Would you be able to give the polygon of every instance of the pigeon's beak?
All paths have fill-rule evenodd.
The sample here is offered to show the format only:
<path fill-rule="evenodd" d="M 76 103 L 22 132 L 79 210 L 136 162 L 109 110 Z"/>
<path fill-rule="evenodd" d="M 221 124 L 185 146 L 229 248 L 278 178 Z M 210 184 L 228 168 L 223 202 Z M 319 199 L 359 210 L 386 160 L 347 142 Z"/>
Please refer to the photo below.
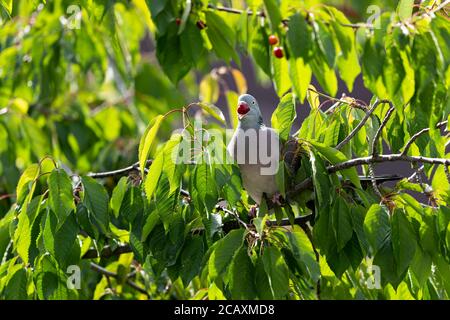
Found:
<path fill-rule="evenodd" d="M 239 120 L 241 120 L 250 110 L 250 109 L 247 103 L 243 101 L 242 101 L 240 102 L 239 102 L 237 110 Z"/>

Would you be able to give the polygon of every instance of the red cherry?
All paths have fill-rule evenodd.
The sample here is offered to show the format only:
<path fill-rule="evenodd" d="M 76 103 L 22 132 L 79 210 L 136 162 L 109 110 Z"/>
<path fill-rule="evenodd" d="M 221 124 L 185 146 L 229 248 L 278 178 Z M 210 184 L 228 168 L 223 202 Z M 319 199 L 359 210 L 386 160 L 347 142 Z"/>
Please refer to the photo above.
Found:
<path fill-rule="evenodd" d="M 275 47 L 273 50 L 273 54 L 276 56 L 274 57 L 281 58 L 284 56 L 283 49 L 282 47 Z"/>
<path fill-rule="evenodd" d="M 278 37 L 275 35 L 270 35 L 268 39 L 269 40 L 269 44 L 272 46 L 277 44 L 278 42 Z"/>
<path fill-rule="evenodd" d="M 237 111 L 239 115 L 243 115 L 247 114 L 250 110 L 250 109 L 247 103 L 242 101 L 240 102 L 239 102 L 238 106 Z"/>
<path fill-rule="evenodd" d="M 175 21 L 178 26 L 181 24 L 181 19 L 180 18 L 176 18 L 176 20 Z"/>

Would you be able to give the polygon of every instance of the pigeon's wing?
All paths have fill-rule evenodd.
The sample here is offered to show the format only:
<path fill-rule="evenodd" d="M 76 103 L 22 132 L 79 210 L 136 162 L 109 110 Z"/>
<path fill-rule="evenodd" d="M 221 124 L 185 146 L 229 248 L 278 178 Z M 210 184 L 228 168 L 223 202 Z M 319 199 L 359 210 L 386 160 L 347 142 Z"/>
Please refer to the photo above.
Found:
<path fill-rule="evenodd" d="M 284 161 L 291 175 L 295 175 L 295 174 L 298 170 L 300 167 L 301 161 L 301 157 L 300 146 L 296 138 L 290 138 L 284 145 L 281 152 L 282 152 L 282 158 Z"/>

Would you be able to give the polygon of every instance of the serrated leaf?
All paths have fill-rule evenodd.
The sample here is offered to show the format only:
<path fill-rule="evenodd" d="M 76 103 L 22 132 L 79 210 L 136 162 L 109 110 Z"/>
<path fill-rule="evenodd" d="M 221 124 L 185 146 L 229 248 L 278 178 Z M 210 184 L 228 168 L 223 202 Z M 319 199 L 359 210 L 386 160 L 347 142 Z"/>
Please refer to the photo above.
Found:
<path fill-rule="evenodd" d="M 346 156 L 343 153 L 336 149 L 315 141 L 309 141 L 325 158 L 333 164 L 344 162 L 348 160 Z M 356 187 L 361 188 L 360 182 L 356 168 L 352 167 L 341 171 L 343 175 L 351 181 Z"/>
<path fill-rule="evenodd" d="M 245 229 L 237 229 L 229 232 L 225 237 L 218 241 L 216 246 L 213 252 L 211 253 L 208 264 L 209 275 L 211 279 L 215 279 L 224 273 L 227 269 L 238 250 L 242 245 L 244 239 Z"/>
<path fill-rule="evenodd" d="M 144 188 L 146 196 L 149 201 L 152 200 L 153 195 L 158 185 L 159 180 L 162 173 L 164 162 L 164 152 L 160 151 L 154 159 L 146 176 L 144 184 Z"/>
<path fill-rule="evenodd" d="M 289 68 L 289 75 L 292 85 L 294 91 L 301 103 L 303 103 L 307 95 L 308 88 L 311 81 L 312 75 L 312 70 L 309 64 L 306 64 L 302 58 L 297 58 L 291 57 L 289 61 L 288 70 Z"/>
<path fill-rule="evenodd" d="M 106 233 L 109 229 L 109 221 L 110 221 L 108 209 L 108 205 L 109 201 L 107 192 L 102 185 L 98 184 L 93 178 L 85 176 L 82 177 L 82 182 L 84 189 L 84 193 L 83 202 L 86 207 L 90 212 L 92 217 L 98 225 L 102 233 Z"/>
<path fill-rule="evenodd" d="M 332 221 L 336 238 L 337 243 L 337 248 L 338 252 L 342 250 L 346 245 L 348 241 L 352 238 L 353 231 L 351 219 L 351 214 L 350 209 L 346 202 L 339 196 L 335 201 L 332 210 Z"/>
<path fill-rule="evenodd" d="M 139 162 L 142 178 L 144 175 L 144 171 L 150 150 L 154 142 L 155 138 L 160 126 L 164 116 L 158 115 L 149 125 L 141 138 L 139 146 Z"/>
<path fill-rule="evenodd" d="M 288 62 L 286 58 L 277 58 L 271 54 L 270 60 L 271 58 L 271 70 L 272 78 L 274 83 L 275 89 L 279 97 L 282 97 L 291 87 L 289 76 L 287 76 L 289 73 L 289 69 Z"/>
<path fill-rule="evenodd" d="M 31 193 L 34 189 L 34 187 L 29 188 L 29 186 L 38 176 L 40 172 L 40 169 L 38 164 L 32 164 L 23 172 L 17 184 L 16 191 L 17 203 L 21 203 L 25 198 L 26 197 L 28 192 Z"/>
<path fill-rule="evenodd" d="M 408 268 L 414 256 L 417 244 L 416 236 L 410 222 L 406 217 L 404 212 L 400 209 L 396 209 L 393 214 L 391 221 L 392 234 L 391 236 L 393 251 L 395 258 L 397 270 L 397 274 L 400 275 Z"/>
<path fill-rule="evenodd" d="M 255 274 L 255 268 L 251 260 L 245 247 L 241 247 L 234 257 L 231 264 L 230 269 L 230 280 L 229 284 L 231 295 L 233 299 L 254 299 L 256 296 L 256 288 L 254 276 Z"/>
<path fill-rule="evenodd" d="M 264 269 L 267 275 L 270 289 L 272 294 L 275 299 L 282 299 L 286 295 L 289 290 L 289 279 L 288 277 L 289 271 L 285 261 L 279 249 L 273 246 L 265 248 L 263 253 L 262 258 Z"/>
<path fill-rule="evenodd" d="M 121 205 L 126 191 L 128 187 L 128 178 L 126 177 L 121 177 L 115 188 L 113 190 L 110 202 L 110 205 L 115 217 L 118 218 L 119 216 Z"/>
<path fill-rule="evenodd" d="M 378 204 L 373 204 L 369 209 L 364 220 L 364 230 L 370 245 L 371 245 L 374 254 L 380 249 L 383 244 L 390 233 L 390 229 L 389 216 L 386 209 Z"/>
<path fill-rule="evenodd" d="M 277 30 L 280 24 L 282 19 L 280 9 L 278 4 L 276 0 L 264 0 L 264 4 L 268 13 L 270 22 L 271 22 L 271 26 L 272 30 Z"/>
<path fill-rule="evenodd" d="M 309 275 L 311 279 L 315 282 L 319 279 L 320 275 L 320 268 L 315 255 L 311 242 L 308 237 L 305 233 L 301 228 L 295 228 L 293 232 L 285 232 L 289 242 L 289 247 L 293 255 L 300 267 L 305 273 Z"/>
<path fill-rule="evenodd" d="M 64 223 L 66 219 L 69 215 L 75 208 L 73 196 L 72 185 L 71 181 L 69 177 L 65 171 L 61 169 L 54 169 L 51 173 L 48 179 L 49 191 L 49 204 L 51 208 L 56 215 L 58 220 L 58 224 L 57 229 Z"/>
<path fill-rule="evenodd" d="M 286 140 L 288 139 L 292 125 L 296 117 L 295 101 L 291 93 L 289 93 L 282 97 L 280 102 L 275 110 L 272 115 L 271 121 L 272 123 L 272 127 L 277 130 L 281 139 Z"/>
<path fill-rule="evenodd" d="M 228 62 L 232 59 L 237 63 L 241 62 L 240 61 L 235 49 L 235 34 L 234 32 L 223 18 L 217 14 L 211 11 L 206 11 L 205 14 L 207 27 L 206 32 L 215 52 L 217 56 L 223 59 Z"/>
<path fill-rule="evenodd" d="M 199 102 L 198 105 L 206 112 L 221 123 L 225 124 L 225 118 L 221 110 L 216 106 L 210 103 L 203 102 Z"/>

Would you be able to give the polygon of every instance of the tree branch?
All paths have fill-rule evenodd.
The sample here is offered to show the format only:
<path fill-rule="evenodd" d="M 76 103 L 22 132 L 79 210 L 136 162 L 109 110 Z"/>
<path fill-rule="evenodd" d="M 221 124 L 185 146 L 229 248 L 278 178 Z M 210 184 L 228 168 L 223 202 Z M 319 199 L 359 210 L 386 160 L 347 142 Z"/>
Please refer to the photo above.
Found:
<path fill-rule="evenodd" d="M 408 141 L 405 145 L 403 150 L 401 153 L 402 155 L 406 155 L 409 149 L 416 139 L 423 134 L 424 134 L 430 131 L 430 128 L 425 128 L 421 130 L 413 135 Z M 449 122 L 446 120 L 436 124 L 436 128 L 439 128 L 447 124 Z"/>
<path fill-rule="evenodd" d="M 371 150 L 371 156 L 373 157 L 378 155 L 378 141 L 382 134 L 382 132 L 384 128 L 389 120 L 392 114 L 395 109 L 391 102 L 389 102 L 390 107 L 387 112 L 385 116 L 372 141 Z M 369 170 L 369 175 L 371 180 L 372 186 L 376 194 L 381 198 L 383 198 L 383 196 L 377 184 L 375 177 L 375 167 L 373 163 L 368 164 Z"/>
<path fill-rule="evenodd" d="M 364 125 L 381 102 L 382 103 L 391 103 L 390 101 L 386 100 L 377 100 L 372 107 L 367 111 L 365 116 L 344 140 L 339 143 L 336 147 L 337 150 L 339 150 L 353 138 L 356 134 Z"/>
<path fill-rule="evenodd" d="M 442 158 L 434 158 L 419 156 L 412 156 L 397 154 L 385 154 L 387 155 L 382 155 L 363 157 L 353 159 L 334 165 L 327 167 L 328 172 L 332 173 L 335 172 L 352 167 L 365 164 L 386 162 L 399 161 L 404 161 L 414 163 L 422 162 L 431 164 L 450 165 L 450 159 Z"/>
<path fill-rule="evenodd" d="M 117 279 L 118 277 L 117 273 L 113 272 L 110 271 L 96 264 L 91 262 L 90 265 L 91 269 L 107 277 L 112 277 Z M 149 295 L 147 291 L 143 288 L 138 285 L 133 281 L 128 278 L 128 275 L 125 283 L 134 289 L 144 294 L 148 297 L 149 297 Z"/>
<path fill-rule="evenodd" d="M 137 162 L 133 164 L 124 168 L 119 169 L 111 171 L 92 173 L 92 172 L 87 174 L 87 176 L 97 179 L 115 176 L 118 176 L 127 174 L 132 171 L 138 171 L 139 169 L 139 162 Z M 152 160 L 147 160 L 146 166 L 148 166 L 152 164 Z"/>

